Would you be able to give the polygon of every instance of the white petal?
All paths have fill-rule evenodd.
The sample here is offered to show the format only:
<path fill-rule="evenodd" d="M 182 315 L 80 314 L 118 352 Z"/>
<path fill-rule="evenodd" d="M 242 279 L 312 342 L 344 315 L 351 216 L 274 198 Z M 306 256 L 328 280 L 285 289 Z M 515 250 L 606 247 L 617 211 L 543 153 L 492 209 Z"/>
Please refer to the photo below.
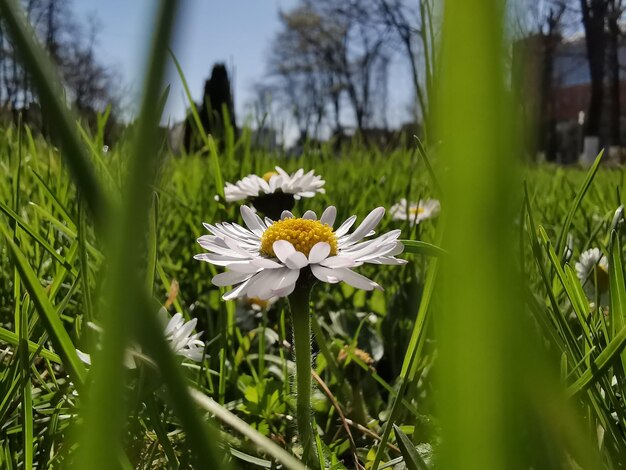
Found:
<path fill-rule="evenodd" d="M 281 268 L 284 266 L 275 261 L 265 258 L 256 258 L 258 259 L 251 260 L 251 263 L 259 268 L 268 269 L 274 269 Z"/>
<path fill-rule="evenodd" d="M 282 176 L 286 179 L 289 179 L 289 176 L 281 167 L 277 166 L 275 168 L 277 173 Z"/>
<path fill-rule="evenodd" d="M 328 257 L 320 263 L 323 266 L 330 268 L 353 267 L 359 264 L 349 257 L 340 255 L 338 256 Z"/>
<path fill-rule="evenodd" d="M 266 228 L 263 223 L 259 217 L 246 205 L 242 205 L 240 208 L 241 215 L 247 227 L 256 235 L 261 236 Z"/>
<path fill-rule="evenodd" d="M 202 253 L 200 254 L 194 255 L 194 259 L 210 263 L 219 266 L 228 266 L 229 264 L 242 261 L 242 259 L 240 258 L 229 257 L 225 256 L 208 253 Z"/>
<path fill-rule="evenodd" d="M 311 270 L 314 276 L 318 279 L 324 282 L 329 283 L 337 283 L 342 280 L 336 275 L 335 270 L 319 265 L 311 265 Z"/>
<path fill-rule="evenodd" d="M 295 289 L 296 282 L 293 282 L 293 283 L 286 286 L 286 287 L 282 288 L 279 290 L 274 290 L 273 292 L 273 296 L 278 297 L 286 297 L 290 295 Z"/>
<path fill-rule="evenodd" d="M 253 275 L 250 273 L 241 273 L 233 271 L 228 271 L 215 275 L 212 279 L 212 283 L 217 286 L 221 287 L 225 286 L 234 285 L 244 281 L 251 277 Z"/>
<path fill-rule="evenodd" d="M 91 365 L 91 356 L 88 354 L 83 352 L 78 349 L 76 349 L 76 351 L 77 355 L 82 362 L 88 365 Z"/>
<path fill-rule="evenodd" d="M 250 258 L 254 257 L 254 255 L 248 251 L 242 248 L 238 245 L 237 241 L 228 237 L 224 237 L 224 241 L 229 248 L 235 252 L 246 258 Z"/>
<path fill-rule="evenodd" d="M 246 293 L 247 288 L 250 283 L 258 274 L 255 275 L 232 290 L 228 292 L 223 295 L 223 300 L 230 300 L 234 299 L 238 297 L 243 297 Z"/>
<path fill-rule="evenodd" d="M 281 214 L 280 219 L 282 220 L 288 218 L 294 218 L 293 214 L 289 211 L 288 210 L 284 210 Z"/>
<path fill-rule="evenodd" d="M 396 242 L 396 248 L 389 253 L 387 254 L 390 256 L 395 256 L 401 254 L 404 250 L 405 247 L 404 246 L 402 242 Z"/>
<path fill-rule="evenodd" d="M 307 210 L 302 217 L 303 219 L 312 220 L 317 220 L 317 217 L 315 212 L 311 210 Z"/>
<path fill-rule="evenodd" d="M 342 280 L 353 287 L 369 291 L 369 290 L 375 289 L 383 290 L 378 284 L 363 276 L 351 270 L 346 268 L 342 268 L 340 276 Z"/>
<path fill-rule="evenodd" d="M 272 247 L 278 259 L 284 263 L 286 263 L 287 258 L 291 255 L 296 251 L 293 245 L 289 242 L 285 240 L 278 240 L 273 243 Z"/>
<path fill-rule="evenodd" d="M 360 225 L 349 237 L 351 241 L 357 241 L 365 237 L 372 229 L 376 227 L 384 215 L 385 211 L 384 207 L 378 207 L 370 212 Z"/>
<path fill-rule="evenodd" d="M 331 248 L 329 244 L 325 242 L 317 242 L 312 248 L 309 254 L 308 259 L 309 263 L 319 263 L 328 257 Z"/>
<path fill-rule="evenodd" d="M 357 217 L 353 215 L 343 222 L 340 226 L 335 232 L 336 237 L 340 237 L 346 234 L 354 223 Z"/>
<path fill-rule="evenodd" d="M 247 293 L 249 297 L 256 297 L 265 300 L 271 297 L 273 294 L 272 290 L 276 282 L 280 280 L 281 276 L 279 270 L 268 270 L 266 271 L 262 271 L 255 276 L 247 288 Z"/>
<path fill-rule="evenodd" d="M 309 264 L 308 258 L 302 252 L 296 251 L 287 257 L 285 261 L 286 266 L 292 269 L 301 269 Z"/>
<path fill-rule="evenodd" d="M 170 334 L 178 328 L 180 327 L 180 326 L 184 321 L 181 313 L 177 312 L 169 321 L 166 326 L 164 333 L 166 336 Z"/>
<path fill-rule="evenodd" d="M 256 260 L 247 260 L 239 262 L 235 262 L 224 265 L 228 270 L 233 271 L 239 273 L 246 273 L 250 274 L 255 273 L 263 267 L 255 264 Z"/>
<path fill-rule="evenodd" d="M 276 290 L 282 290 L 290 285 L 295 283 L 299 277 L 300 270 L 294 270 L 286 268 L 281 273 L 281 277 L 275 285 L 274 288 Z"/>
<path fill-rule="evenodd" d="M 335 221 L 337 212 L 335 207 L 333 206 L 329 206 L 323 213 L 320 219 L 321 223 L 327 224 L 332 227 Z"/>

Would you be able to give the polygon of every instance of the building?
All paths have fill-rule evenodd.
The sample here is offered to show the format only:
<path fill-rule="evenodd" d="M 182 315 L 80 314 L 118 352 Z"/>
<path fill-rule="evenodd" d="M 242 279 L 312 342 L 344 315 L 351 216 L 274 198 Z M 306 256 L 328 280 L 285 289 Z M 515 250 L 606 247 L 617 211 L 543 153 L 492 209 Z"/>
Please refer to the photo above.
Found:
<path fill-rule="evenodd" d="M 582 148 L 584 122 L 591 96 L 590 75 L 586 52 L 586 43 L 584 33 L 579 33 L 566 37 L 537 34 L 516 42 L 513 48 L 513 82 L 519 94 L 519 100 L 524 116 L 523 120 L 530 151 L 543 156 L 547 159 L 563 163 L 572 163 L 577 161 Z M 620 143 L 626 143 L 626 69 L 620 69 Z M 609 125 L 609 112 L 611 96 L 605 83 L 605 99 L 602 118 L 602 131 L 599 137 L 601 145 L 608 141 Z M 618 56 L 620 64 L 626 64 L 626 42 L 620 46 Z"/>

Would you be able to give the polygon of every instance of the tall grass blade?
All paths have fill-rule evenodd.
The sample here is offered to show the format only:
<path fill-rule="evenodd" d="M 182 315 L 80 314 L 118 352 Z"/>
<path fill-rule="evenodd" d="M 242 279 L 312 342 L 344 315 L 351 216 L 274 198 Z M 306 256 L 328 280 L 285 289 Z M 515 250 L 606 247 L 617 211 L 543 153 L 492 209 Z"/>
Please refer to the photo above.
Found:
<path fill-rule="evenodd" d="M 447 0 L 443 8 L 443 21 L 440 87 L 438 91 L 437 129 L 441 131 L 441 160 L 448 169 L 442 182 L 446 215 L 446 229 L 442 245 L 451 255 L 442 260 L 441 287 L 442 310 L 437 317 L 440 360 L 438 364 L 439 388 L 438 402 L 442 428 L 441 468 L 450 469 L 492 469 L 529 467 L 536 449 L 523 449 L 523 431 L 518 427 L 511 429 L 511 419 L 524 416 L 524 397 L 516 383 L 526 368 L 517 348 L 521 345 L 521 299 L 514 259 L 513 220 L 520 203 L 514 199 L 512 188 L 522 188 L 516 177 L 515 152 L 508 147 L 511 141 L 511 106 L 507 107 L 503 59 L 506 50 L 503 44 L 504 1 L 492 0 L 469 2 L 462 0 Z"/>
<path fill-rule="evenodd" d="M 398 445 L 402 453 L 404 460 L 404 462 L 408 470 L 428 470 L 428 467 L 419 454 L 411 441 L 398 426 L 394 424 L 393 429 L 398 441 Z"/>
<path fill-rule="evenodd" d="M 586 177 L 581 185 L 561 227 L 561 230 L 557 241 L 556 248 L 557 253 L 562 253 L 565 246 L 565 243 L 575 214 L 581 203 L 583 198 L 589 189 L 598 169 L 604 153 L 603 149 L 596 158 L 593 164 L 587 173 Z"/>

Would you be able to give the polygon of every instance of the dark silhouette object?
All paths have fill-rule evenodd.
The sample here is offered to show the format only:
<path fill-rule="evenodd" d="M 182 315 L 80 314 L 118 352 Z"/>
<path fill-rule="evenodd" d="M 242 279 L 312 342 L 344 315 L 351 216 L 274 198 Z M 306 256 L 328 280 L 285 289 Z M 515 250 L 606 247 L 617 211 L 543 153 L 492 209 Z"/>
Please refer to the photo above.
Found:
<path fill-rule="evenodd" d="M 211 77 L 205 83 L 203 102 L 196 106 L 204 131 L 212 136 L 222 145 L 228 132 L 232 132 L 235 137 L 237 133 L 235 115 L 230 81 L 224 64 L 218 63 L 213 66 Z M 202 149 L 204 143 L 190 111 L 187 115 L 185 124 L 184 147 L 188 153 Z"/>
<path fill-rule="evenodd" d="M 580 0 L 583 26 L 584 26 L 587 50 L 587 56 L 591 81 L 591 92 L 590 101 L 585 124 L 585 136 L 599 136 L 601 128 L 601 122 L 603 111 L 603 103 L 605 98 L 604 87 L 607 42 L 606 31 L 606 20 L 608 12 L 608 0 Z"/>

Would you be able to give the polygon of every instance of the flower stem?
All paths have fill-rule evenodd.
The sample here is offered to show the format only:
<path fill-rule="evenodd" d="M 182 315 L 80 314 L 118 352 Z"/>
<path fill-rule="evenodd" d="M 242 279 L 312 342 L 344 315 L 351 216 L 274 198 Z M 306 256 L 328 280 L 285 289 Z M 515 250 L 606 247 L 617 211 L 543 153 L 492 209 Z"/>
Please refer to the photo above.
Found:
<path fill-rule="evenodd" d="M 312 286 L 307 282 L 298 282 L 294 291 L 289 297 L 289 301 L 292 317 L 296 370 L 296 417 L 298 432 L 303 450 L 302 460 L 307 466 L 316 467 L 315 449 L 313 444 L 314 438 L 311 420 L 311 369 L 312 365 L 311 358 L 311 330 L 309 304 L 309 299 Z"/>

